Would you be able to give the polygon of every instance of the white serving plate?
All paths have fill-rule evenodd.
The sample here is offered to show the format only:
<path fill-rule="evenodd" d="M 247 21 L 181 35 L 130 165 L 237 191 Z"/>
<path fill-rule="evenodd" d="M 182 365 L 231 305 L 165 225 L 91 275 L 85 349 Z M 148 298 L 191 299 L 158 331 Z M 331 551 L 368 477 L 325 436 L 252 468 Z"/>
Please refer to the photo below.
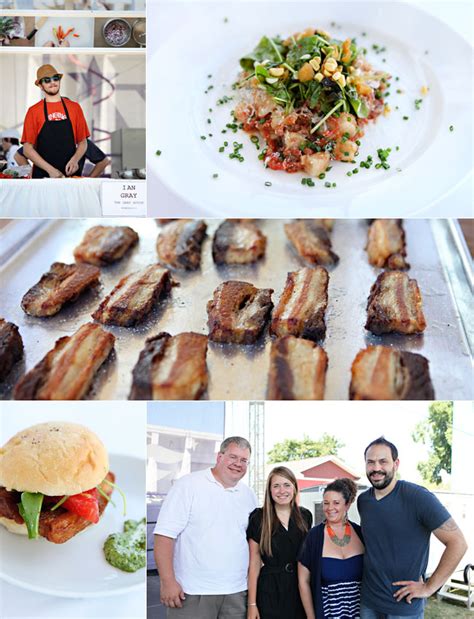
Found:
<path fill-rule="evenodd" d="M 92 525 L 64 544 L 53 544 L 44 539 L 30 540 L 25 536 L 10 533 L 4 527 L 0 527 L 0 578 L 12 584 L 31 591 L 67 598 L 97 598 L 129 593 L 145 586 L 145 568 L 133 573 L 127 573 L 113 567 L 105 560 L 102 548 L 107 536 L 111 533 L 122 531 L 124 519 L 141 519 L 145 514 L 145 488 L 144 461 L 128 456 L 111 454 L 110 459 L 110 470 L 115 473 L 117 483 L 126 494 L 127 502 L 127 515 L 123 517 L 123 504 L 119 493 L 115 490 L 112 496 L 116 507 L 109 504 L 98 525 Z"/>

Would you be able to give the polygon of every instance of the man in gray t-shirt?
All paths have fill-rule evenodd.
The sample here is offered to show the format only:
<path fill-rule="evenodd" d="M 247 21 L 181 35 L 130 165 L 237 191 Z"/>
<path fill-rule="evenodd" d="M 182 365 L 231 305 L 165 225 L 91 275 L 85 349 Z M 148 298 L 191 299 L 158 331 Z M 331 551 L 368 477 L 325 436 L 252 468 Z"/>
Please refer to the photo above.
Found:
<path fill-rule="evenodd" d="M 382 437 L 369 444 L 365 451 L 366 473 L 372 487 L 357 498 L 365 547 L 364 570 L 361 593 L 361 619 L 394 619 L 402 617 L 421 619 L 424 615 L 424 598 L 428 598 L 440 588 L 457 567 L 467 548 L 463 535 L 446 509 L 433 494 L 419 485 L 395 479 L 399 464 L 397 447 Z M 428 562 L 429 544 L 431 532 L 446 546 L 437 568 L 425 583 L 425 574 Z"/>

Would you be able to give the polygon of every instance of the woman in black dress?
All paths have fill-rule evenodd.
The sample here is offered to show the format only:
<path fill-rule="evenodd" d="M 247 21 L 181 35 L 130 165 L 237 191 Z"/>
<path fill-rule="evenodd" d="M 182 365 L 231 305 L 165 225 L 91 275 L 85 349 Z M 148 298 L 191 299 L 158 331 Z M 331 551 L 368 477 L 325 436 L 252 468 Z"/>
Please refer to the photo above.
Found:
<path fill-rule="evenodd" d="M 248 591 L 248 606 L 247 619 L 305 619 L 306 616 L 299 596 L 297 574 L 297 556 L 301 546 L 312 524 L 312 515 L 307 509 L 299 507 L 297 503 L 298 491 L 296 478 L 290 469 L 283 467 L 276 467 L 270 473 L 267 482 L 263 508 L 257 508 L 250 515 L 247 536 L 249 543 L 250 557 Z"/>

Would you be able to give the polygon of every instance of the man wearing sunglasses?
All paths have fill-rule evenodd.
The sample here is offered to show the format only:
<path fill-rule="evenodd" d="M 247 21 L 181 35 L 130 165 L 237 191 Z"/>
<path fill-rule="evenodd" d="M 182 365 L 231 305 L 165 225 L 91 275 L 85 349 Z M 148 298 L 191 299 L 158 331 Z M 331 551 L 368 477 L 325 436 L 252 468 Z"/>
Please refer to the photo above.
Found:
<path fill-rule="evenodd" d="M 79 162 L 87 150 L 87 139 L 90 134 L 80 105 L 60 95 L 60 86 L 62 75 L 52 65 L 46 64 L 38 69 L 35 83 L 41 90 L 44 95 L 44 99 L 28 109 L 24 123 L 22 142 L 24 146 L 24 155 L 34 163 L 32 178 L 61 178 L 67 176 L 72 176 L 79 170 Z"/>

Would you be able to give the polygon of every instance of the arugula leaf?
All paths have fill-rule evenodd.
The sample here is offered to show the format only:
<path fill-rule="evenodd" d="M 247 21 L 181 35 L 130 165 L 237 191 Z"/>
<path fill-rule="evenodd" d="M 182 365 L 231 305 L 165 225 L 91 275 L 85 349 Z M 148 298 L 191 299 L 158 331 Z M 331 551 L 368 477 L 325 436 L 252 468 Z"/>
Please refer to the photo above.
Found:
<path fill-rule="evenodd" d="M 301 39 L 289 49 L 286 60 L 290 65 L 295 66 L 304 64 L 307 60 L 301 60 L 301 56 L 309 54 L 312 59 L 315 56 L 320 56 L 320 49 L 328 43 L 323 43 L 321 38 L 316 35 L 312 35 Z"/>
<path fill-rule="evenodd" d="M 271 39 L 265 35 L 260 41 L 256 48 L 249 54 L 240 59 L 240 64 L 243 69 L 249 71 L 253 71 L 255 61 L 259 62 L 263 62 L 264 60 L 268 60 L 272 63 L 282 62 L 282 58 L 283 46 L 281 40 L 278 38 Z"/>
<path fill-rule="evenodd" d="M 354 111 L 358 118 L 367 118 L 369 113 L 368 107 L 364 101 L 360 99 L 355 95 L 351 93 L 347 93 L 347 98 L 351 105 Z"/>
<path fill-rule="evenodd" d="M 320 98 L 322 90 L 322 84 L 316 81 L 309 82 L 309 85 L 306 94 L 306 99 L 309 103 L 309 108 L 314 109 Z"/>
<path fill-rule="evenodd" d="M 39 537 L 39 518 L 44 496 L 42 493 L 35 493 L 23 492 L 21 495 L 21 503 L 18 504 L 19 512 L 26 525 L 29 539 L 35 539 Z"/>

